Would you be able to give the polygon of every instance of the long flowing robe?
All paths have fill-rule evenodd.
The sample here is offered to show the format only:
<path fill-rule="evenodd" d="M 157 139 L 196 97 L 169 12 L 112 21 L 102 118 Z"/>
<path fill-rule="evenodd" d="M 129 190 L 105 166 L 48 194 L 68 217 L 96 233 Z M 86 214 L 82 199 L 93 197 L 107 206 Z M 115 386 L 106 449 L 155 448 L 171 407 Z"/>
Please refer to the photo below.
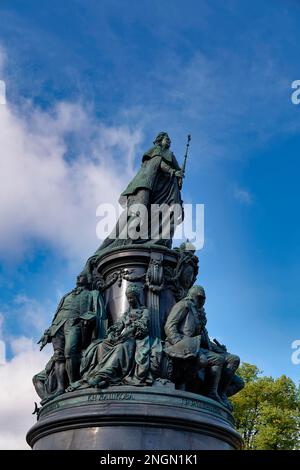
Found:
<path fill-rule="evenodd" d="M 136 309 L 130 309 L 108 330 L 108 334 L 115 330 L 117 336 L 113 339 L 106 337 L 103 341 L 99 341 L 96 348 L 90 349 L 93 356 L 81 369 L 82 379 L 73 385 L 75 388 L 86 387 L 89 382 L 94 381 L 98 383 L 104 380 L 108 383 L 112 384 L 121 383 L 126 376 L 130 376 L 133 378 L 131 383 L 137 384 L 146 382 L 150 373 L 150 366 L 151 358 L 150 343 L 148 334 L 149 320 L 149 315 L 148 310 L 144 307 L 140 307 Z"/>
<path fill-rule="evenodd" d="M 184 219 L 181 211 L 182 203 L 178 179 L 173 172 L 181 170 L 173 152 L 167 149 L 162 149 L 160 145 L 156 145 L 143 155 L 142 164 L 140 169 L 133 179 L 122 193 L 119 200 L 121 206 L 127 209 L 121 215 L 113 231 L 96 251 L 94 256 L 99 256 L 103 249 L 135 243 L 153 243 L 165 245 L 171 247 L 172 239 L 176 226 Z M 170 218 L 170 224 L 169 235 L 164 238 L 164 220 L 158 223 L 160 226 L 156 228 L 155 237 L 151 232 L 151 206 L 155 204 L 160 206 L 166 205 L 170 207 L 176 207 L 177 211 Z M 121 234 L 128 233 L 128 227 L 132 224 L 134 225 L 137 218 L 137 213 L 132 207 L 137 204 L 142 205 L 147 209 L 148 219 L 140 224 L 146 228 L 141 231 L 142 236 L 136 239 Z"/>

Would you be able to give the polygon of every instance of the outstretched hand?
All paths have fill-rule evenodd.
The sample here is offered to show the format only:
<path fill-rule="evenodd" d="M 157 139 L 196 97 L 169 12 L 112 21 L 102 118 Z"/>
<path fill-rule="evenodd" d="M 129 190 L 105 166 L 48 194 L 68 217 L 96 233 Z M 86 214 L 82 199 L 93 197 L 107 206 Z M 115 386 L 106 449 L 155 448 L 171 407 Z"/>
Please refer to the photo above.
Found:
<path fill-rule="evenodd" d="M 41 344 L 40 348 L 40 352 L 51 340 L 48 332 L 48 330 L 46 330 L 43 335 L 40 339 L 37 344 Z"/>

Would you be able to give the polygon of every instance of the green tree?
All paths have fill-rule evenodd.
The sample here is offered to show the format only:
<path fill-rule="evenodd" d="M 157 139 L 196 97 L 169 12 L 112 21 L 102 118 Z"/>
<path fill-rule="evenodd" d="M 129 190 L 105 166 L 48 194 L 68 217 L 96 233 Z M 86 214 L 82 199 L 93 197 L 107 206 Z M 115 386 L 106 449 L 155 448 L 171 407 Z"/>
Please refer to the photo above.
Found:
<path fill-rule="evenodd" d="M 299 390 L 291 379 L 284 375 L 276 379 L 261 375 L 261 371 L 254 365 L 243 363 L 240 367 L 238 372 L 243 378 L 245 382 L 245 388 L 232 399 L 234 407 L 234 416 L 237 428 L 243 437 L 245 449 L 284 450 L 300 449 L 299 434 L 300 436 L 300 397 Z"/>

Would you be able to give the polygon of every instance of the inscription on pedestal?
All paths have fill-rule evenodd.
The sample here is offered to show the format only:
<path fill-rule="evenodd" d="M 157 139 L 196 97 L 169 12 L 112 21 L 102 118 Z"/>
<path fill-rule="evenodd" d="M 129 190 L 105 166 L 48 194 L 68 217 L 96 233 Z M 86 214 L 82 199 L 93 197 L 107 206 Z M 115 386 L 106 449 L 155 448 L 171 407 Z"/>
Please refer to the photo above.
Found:
<path fill-rule="evenodd" d="M 182 400 L 182 404 L 183 406 L 192 407 L 208 411 L 228 419 L 230 419 L 230 416 L 226 412 L 219 409 L 219 408 L 212 405 L 195 400 L 184 398 Z"/>
<path fill-rule="evenodd" d="M 93 394 L 89 395 L 87 401 L 91 402 L 96 401 L 115 400 L 132 400 L 133 398 L 132 394 L 131 393 L 121 392 L 111 392 L 113 393 L 97 394 Z"/>

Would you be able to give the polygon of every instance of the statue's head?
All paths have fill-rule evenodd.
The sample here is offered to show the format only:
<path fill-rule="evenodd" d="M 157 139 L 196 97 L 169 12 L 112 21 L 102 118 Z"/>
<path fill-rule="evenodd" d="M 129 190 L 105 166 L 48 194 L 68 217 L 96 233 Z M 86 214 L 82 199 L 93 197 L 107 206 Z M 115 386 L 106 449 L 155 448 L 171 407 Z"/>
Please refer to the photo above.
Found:
<path fill-rule="evenodd" d="M 193 299 L 197 304 L 201 309 L 204 306 L 206 298 L 205 291 L 203 287 L 198 285 L 194 285 L 189 289 L 187 297 Z"/>
<path fill-rule="evenodd" d="M 126 295 L 128 302 L 131 307 L 135 307 L 140 304 L 140 299 L 141 289 L 138 285 L 134 284 L 129 284 L 126 290 Z"/>
<path fill-rule="evenodd" d="M 159 145 L 163 148 L 169 148 L 171 144 L 171 141 L 169 136 L 168 133 L 164 132 L 160 132 L 155 139 L 153 143 L 155 144 L 153 145 Z"/>
<path fill-rule="evenodd" d="M 79 286 L 87 286 L 88 284 L 88 278 L 86 274 L 85 273 L 81 273 L 77 276 L 77 280 L 76 285 Z"/>

